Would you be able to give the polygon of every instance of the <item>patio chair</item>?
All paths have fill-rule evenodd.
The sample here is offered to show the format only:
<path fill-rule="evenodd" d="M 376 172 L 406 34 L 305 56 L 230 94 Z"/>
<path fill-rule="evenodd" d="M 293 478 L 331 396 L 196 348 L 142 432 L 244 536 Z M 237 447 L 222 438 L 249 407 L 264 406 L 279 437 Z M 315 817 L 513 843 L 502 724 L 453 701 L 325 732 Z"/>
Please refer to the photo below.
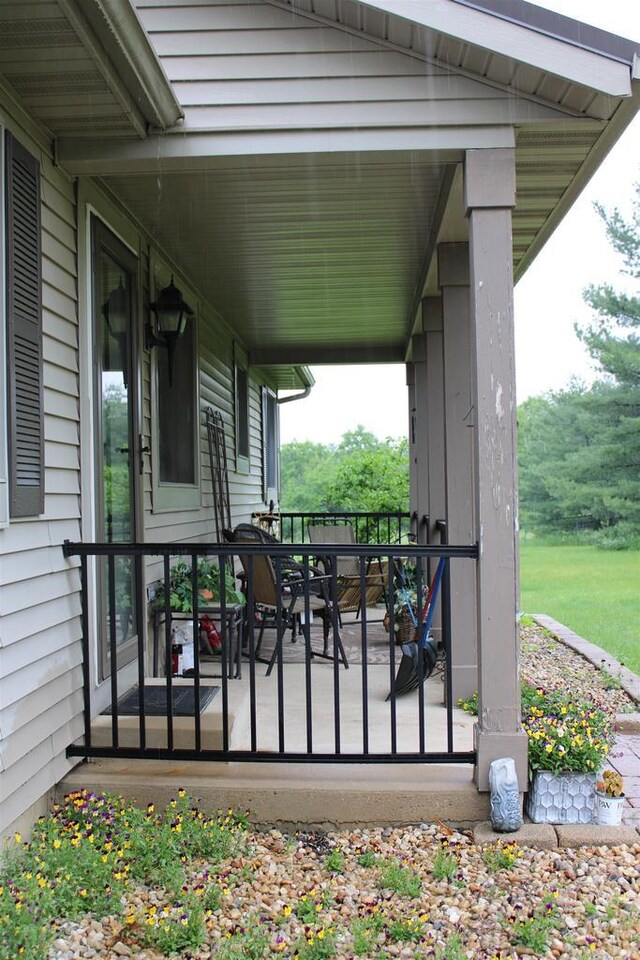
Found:
<path fill-rule="evenodd" d="M 239 553 L 243 568 L 245 593 L 251 581 L 254 600 L 259 607 L 260 621 L 260 631 L 255 650 L 256 660 L 268 663 L 267 676 L 272 672 L 285 633 L 290 629 L 295 643 L 297 629 L 301 629 L 313 657 L 333 660 L 334 656 L 329 651 L 329 633 L 333 625 L 333 608 L 328 587 L 330 577 L 313 567 L 306 568 L 292 557 L 273 558 L 266 554 L 253 554 Z M 240 524 L 232 532 L 225 531 L 225 538 L 234 544 L 279 543 L 275 537 L 260 528 L 250 524 Z M 311 649 L 310 625 L 304 615 L 308 610 L 321 616 L 323 627 L 323 648 L 321 653 Z M 277 629 L 276 642 L 270 660 L 260 660 L 259 653 L 268 619 Z M 348 663 L 340 635 L 336 630 L 335 642 L 339 659 L 348 670 Z"/>
<path fill-rule="evenodd" d="M 356 612 L 356 619 L 360 616 L 363 597 L 361 589 L 359 558 L 355 556 L 335 557 L 338 588 L 336 604 L 340 613 Z M 386 580 L 388 568 L 387 562 L 375 557 L 368 557 L 365 564 L 364 604 L 365 608 L 374 605 L 386 596 Z M 356 544 L 354 526 L 348 522 L 342 524 L 309 524 L 308 531 L 310 542 L 314 544 Z M 324 565 L 325 571 L 332 573 L 332 565 L 327 557 L 319 557 L 318 561 Z"/>

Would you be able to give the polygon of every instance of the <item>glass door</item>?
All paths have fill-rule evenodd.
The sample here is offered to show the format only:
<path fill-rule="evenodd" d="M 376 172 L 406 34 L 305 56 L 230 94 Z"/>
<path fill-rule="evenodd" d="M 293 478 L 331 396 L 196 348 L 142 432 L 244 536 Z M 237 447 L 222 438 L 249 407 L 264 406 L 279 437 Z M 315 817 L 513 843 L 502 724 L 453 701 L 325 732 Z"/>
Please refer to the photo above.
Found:
<path fill-rule="evenodd" d="M 98 219 L 92 220 L 93 264 L 93 294 L 95 390 L 96 540 L 110 543 L 131 543 L 138 539 L 137 511 L 139 466 L 136 373 L 138 260 Z M 114 649 L 118 669 L 136 656 L 136 615 L 135 564 L 133 557 L 121 556 L 111 561 L 105 557 L 98 560 L 99 656 L 100 680 L 111 675 Z"/>

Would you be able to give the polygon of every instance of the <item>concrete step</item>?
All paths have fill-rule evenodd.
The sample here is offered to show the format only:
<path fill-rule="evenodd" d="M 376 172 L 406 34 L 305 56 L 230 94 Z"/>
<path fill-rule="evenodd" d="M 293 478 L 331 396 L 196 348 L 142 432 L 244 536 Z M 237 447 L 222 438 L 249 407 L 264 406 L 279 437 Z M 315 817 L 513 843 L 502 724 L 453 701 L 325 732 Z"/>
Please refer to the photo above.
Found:
<path fill-rule="evenodd" d="M 464 826 L 489 819 L 489 796 L 478 792 L 472 779 L 473 769 L 470 765 L 383 764 L 243 763 L 113 760 L 100 759 L 82 763 L 67 775 L 57 786 L 57 798 L 82 787 L 100 793 L 117 793 L 143 807 L 149 802 L 163 806 L 182 788 L 201 801 L 202 808 L 212 812 L 231 808 L 239 812 L 248 812 L 252 823 L 286 829 L 315 827 L 326 829 L 370 826 L 407 825 L 439 819 L 451 825 Z"/>

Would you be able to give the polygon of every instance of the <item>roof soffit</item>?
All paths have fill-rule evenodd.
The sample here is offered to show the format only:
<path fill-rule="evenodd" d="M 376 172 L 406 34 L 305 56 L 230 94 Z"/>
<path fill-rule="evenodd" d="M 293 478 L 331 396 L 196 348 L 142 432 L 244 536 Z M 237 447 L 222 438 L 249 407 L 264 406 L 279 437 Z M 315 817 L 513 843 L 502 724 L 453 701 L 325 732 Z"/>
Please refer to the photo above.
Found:
<path fill-rule="evenodd" d="M 65 12 L 77 16 L 76 10 L 81 10 L 107 51 L 119 74 L 126 79 L 128 88 L 149 126 L 165 130 L 173 125 L 183 116 L 179 104 L 158 57 L 139 19 L 131 0 L 58 0 Z"/>
<path fill-rule="evenodd" d="M 97 135 L 145 138 L 149 127 L 168 127 L 182 115 L 170 84 L 129 0 L 41 0 L 38 4 L 0 4 L 0 70 L 9 92 L 48 138 L 66 136 L 91 137 Z"/>

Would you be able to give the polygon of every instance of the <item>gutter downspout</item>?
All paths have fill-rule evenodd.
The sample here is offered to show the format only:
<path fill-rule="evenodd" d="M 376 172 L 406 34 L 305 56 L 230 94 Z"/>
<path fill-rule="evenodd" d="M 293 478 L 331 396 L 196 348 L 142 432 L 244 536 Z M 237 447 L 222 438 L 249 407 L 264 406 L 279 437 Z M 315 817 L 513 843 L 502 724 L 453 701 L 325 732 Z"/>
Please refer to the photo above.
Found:
<path fill-rule="evenodd" d="M 278 405 L 303 399 L 310 395 L 312 389 L 312 385 L 308 385 L 302 392 L 296 394 L 281 398 L 277 397 L 277 403 Z"/>

